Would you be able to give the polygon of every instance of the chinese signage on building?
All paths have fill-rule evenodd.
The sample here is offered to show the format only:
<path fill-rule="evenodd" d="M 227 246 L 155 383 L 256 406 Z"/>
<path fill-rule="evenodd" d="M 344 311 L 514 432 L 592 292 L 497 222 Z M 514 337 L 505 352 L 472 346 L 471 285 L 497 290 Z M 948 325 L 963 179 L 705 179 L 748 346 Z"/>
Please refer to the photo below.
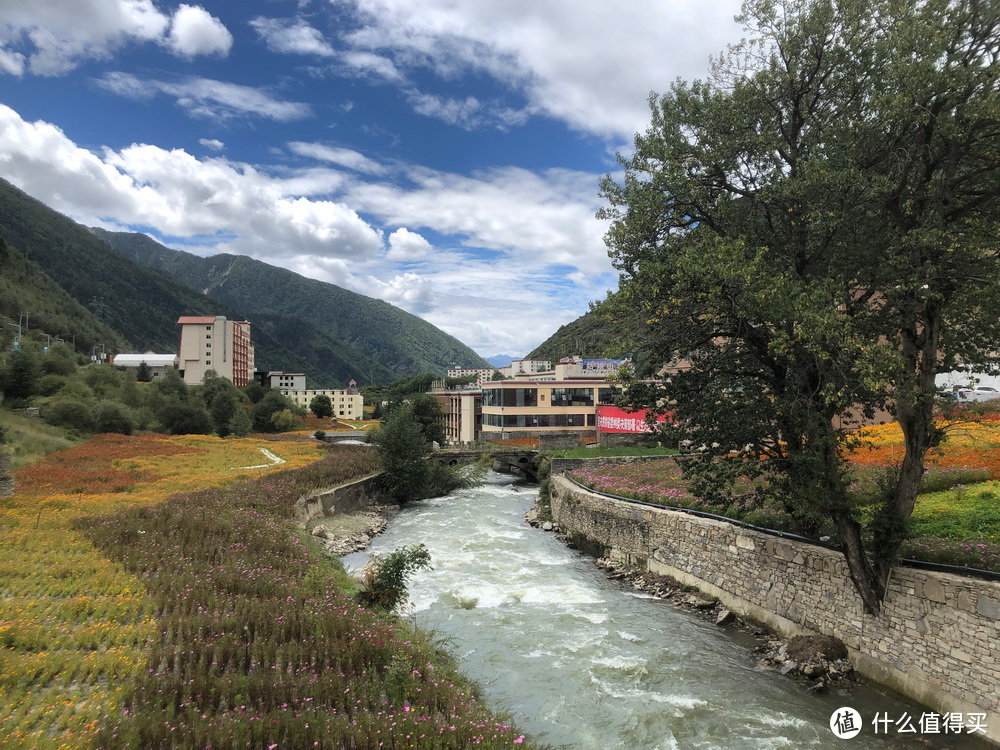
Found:
<path fill-rule="evenodd" d="M 652 432 L 651 428 L 647 421 L 648 410 L 628 412 L 615 407 L 601 406 L 597 410 L 596 423 L 598 431 L 614 433 L 633 433 Z M 668 421 L 670 415 L 661 415 L 656 418 L 656 423 L 662 423 Z"/>

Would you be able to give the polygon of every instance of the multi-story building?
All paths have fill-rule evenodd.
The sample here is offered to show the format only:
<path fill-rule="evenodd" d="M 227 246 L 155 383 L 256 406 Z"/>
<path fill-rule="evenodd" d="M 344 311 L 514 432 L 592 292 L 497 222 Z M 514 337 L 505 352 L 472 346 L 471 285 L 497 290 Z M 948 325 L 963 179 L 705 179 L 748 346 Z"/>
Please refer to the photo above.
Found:
<path fill-rule="evenodd" d="M 476 442 L 479 438 L 481 429 L 482 395 L 481 388 L 469 386 L 447 389 L 442 381 L 436 381 L 430 392 L 438 400 L 444 419 L 444 430 L 447 443 L 452 445 Z"/>
<path fill-rule="evenodd" d="M 333 417 L 354 420 L 363 420 L 363 396 L 352 388 L 344 389 L 309 389 L 279 388 L 280 392 L 291 400 L 297 406 L 308 409 L 315 396 L 324 395 L 330 398 L 333 409 Z"/>
<path fill-rule="evenodd" d="M 179 361 L 180 372 L 185 382 L 191 385 L 203 383 L 206 372 L 211 370 L 233 382 L 236 386 L 241 387 L 250 382 L 254 371 L 254 349 L 251 339 L 251 327 L 248 321 L 231 321 L 222 316 L 183 316 L 178 319 L 181 330 Z"/>
<path fill-rule="evenodd" d="M 614 404 L 616 389 L 602 379 L 582 380 L 570 380 L 500 381 L 484 386 L 482 392 L 482 436 L 486 439 L 512 435 L 530 436 L 556 432 L 595 432 L 597 406 Z"/>
<path fill-rule="evenodd" d="M 267 371 L 257 373 L 263 386 L 276 390 L 283 390 L 287 389 L 298 390 L 306 390 L 306 377 L 305 373 L 301 373 L 278 371 Z"/>
<path fill-rule="evenodd" d="M 447 378 L 463 378 L 473 376 L 476 378 L 476 382 L 481 383 L 491 381 L 498 371 L 497 368 L 459 368 L 455 367 L 447 370 Z"/>

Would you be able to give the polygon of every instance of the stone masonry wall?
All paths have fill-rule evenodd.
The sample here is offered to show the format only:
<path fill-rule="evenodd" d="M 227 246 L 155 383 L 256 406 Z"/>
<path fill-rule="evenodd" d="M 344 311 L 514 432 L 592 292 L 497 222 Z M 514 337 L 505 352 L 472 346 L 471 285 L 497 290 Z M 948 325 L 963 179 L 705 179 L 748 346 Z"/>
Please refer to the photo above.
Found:
<path fill-rule="evenodd" d="M 840 552 L 756 532 L 727 523 L 606 498 L 579 488 L 561 476 L 553 476 L 551 503 L 553 520 L 565 533 L 584 544 L 601 546 L 610 556 L 694 586 L 717 598 L 737 614 L 764 623 L 786 635 L 823 633 L 845 641 L 858 671 L 940 712 L 987 713 L 988 737 L 1000 745 L 1000 583 L 909 568 L 896 568 L 891 578 L 882 613 L 876 618 L 865 614 Z"/>
<path fill-rule="evenodd" d="M 381 472 L 332 488 L 317 491 L 304 496 L 297 501 L 295 516 L 297 522 L 304 526 L 311 520 L 340 513 L 352 512 L 378 504 L 381 497 Z"/>

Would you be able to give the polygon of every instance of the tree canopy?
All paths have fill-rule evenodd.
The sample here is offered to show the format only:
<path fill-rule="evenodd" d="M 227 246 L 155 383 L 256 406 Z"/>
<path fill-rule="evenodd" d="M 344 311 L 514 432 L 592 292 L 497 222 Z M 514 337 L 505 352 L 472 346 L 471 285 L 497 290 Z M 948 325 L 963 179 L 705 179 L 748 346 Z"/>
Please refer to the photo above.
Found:
<path fill-rule="evenodd" d="M 757 462 L 708 460 L 690 465 L 706 488 L 735 473 L 755 472 L 806 532 L 831 518 L 866 610 L 877 613 L 914 504 L 926 452 L 943 437 L 934 419 L 934 376 L 959 364 L 995 365 L 1000 285 L 996 229 L 1000 135 L 997 86 L 1000 33 L 995 5 L 977 0 L 750 0 L 741 16 L 751 36 L 716 60 L 709 81 L 677 82 L 664 95 L 651 95 L 652 123 L 623 162 L 624 179 L 603 182 L 612 259 L 621 274 L 621 292 L 609 302 L 629 323 L 649 363 L 680 365 L 663 387 L 635 383 L 629 394 L 634 406 L 671 405 L 679 428 L 711 457 L 741 452 Z M 861 528 L 843 455 L 851 419 L 884 408 L 893 411 L 904 432 L 906 451 L 866 530 Z"/>

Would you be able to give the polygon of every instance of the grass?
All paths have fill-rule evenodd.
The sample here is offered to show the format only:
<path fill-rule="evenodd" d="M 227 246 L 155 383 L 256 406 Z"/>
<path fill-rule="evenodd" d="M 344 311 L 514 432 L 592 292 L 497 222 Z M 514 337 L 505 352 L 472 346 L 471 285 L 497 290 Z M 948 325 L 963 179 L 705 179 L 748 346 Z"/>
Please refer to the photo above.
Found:
<path fill-rule="evenodd" d="M 22 416 L 5 409 L 0 409 L 0 426 L 6 433 L 6 448 L 11 454 L 11 468 L 16 470 L 31 463 L 41 457 L 53 452 L 66 449 L 81 442 L 79 438 L 69 435 L 65 430 L 51 426 L 39 419 Z"/>

